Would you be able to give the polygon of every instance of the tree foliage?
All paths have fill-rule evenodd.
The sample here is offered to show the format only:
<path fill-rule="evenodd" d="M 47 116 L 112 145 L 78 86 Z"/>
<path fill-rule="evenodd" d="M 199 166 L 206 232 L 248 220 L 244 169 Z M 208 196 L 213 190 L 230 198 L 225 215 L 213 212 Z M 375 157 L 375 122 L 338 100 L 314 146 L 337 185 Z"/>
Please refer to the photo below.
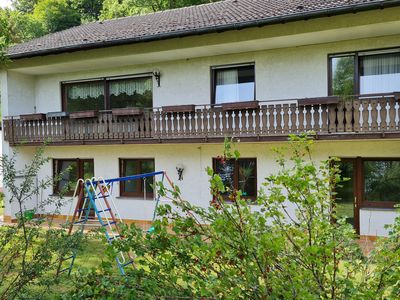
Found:
<path fill-rule="evenodd" d="M 40 1 L 36 4 L 32 15 L 34 19 L 39 20 L 42 24 L 46 32 L 49 33 L 60 31 L 75 26 L 80 25 L 81 23 L 79 12 L 73 8 L 67 0 L 38 0 Z"/>
<path fill-rule="evenodd" d="M 168 9 L 179 8 L 188 6 L 208 3 L 215 2 L 215 0 L 104 0 L 102 13 L 101 14 L 101 19 L 108 19 L 126 16 L 149 13 L 154 12 L 160 11 Z"/>
<path fill-rule="evenodd" d="M 12 5 L 13 9 L 0 9 L 0 36 L 4 36 L 11 41 L 6 41 L 7 45 L 23 42 L 46 34 L 55 32 L 85 23 L 95 21 L 101 19 L 107 19 L 147 13 L 168 9 L 213 2 L 215 0 L 13 0 Z M 2 24 L 5 20 L 6 24 Z"/>

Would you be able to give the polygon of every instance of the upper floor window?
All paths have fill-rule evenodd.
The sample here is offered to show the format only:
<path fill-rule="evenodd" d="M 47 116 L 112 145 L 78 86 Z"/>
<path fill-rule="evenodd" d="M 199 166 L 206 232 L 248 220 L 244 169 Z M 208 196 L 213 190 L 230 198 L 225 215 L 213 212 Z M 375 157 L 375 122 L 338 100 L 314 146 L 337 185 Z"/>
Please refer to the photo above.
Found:
<path fill-rule="evenodd" d="M 388 93 L 400 91 L 400 51 L 398 50 L 359 52 L 330 56 L 329 92 L 331 95 L 374 94 L 379 93 Z"/>
<path fill-rule="evenodd" d="M 63 111 L 72 112 L 90 110 L 100 110 L 116 108 L 137 107 L 149 108 L 152 107 L 152 77 L 133 77 L 135 78 L 112 79 L 113 78 L 92 81 L 65 83 L 62 84 L 63 96 Z"/>
<path fill-rule="evenodd" d="M 232 102 L 249 101 L 255 100 L 255 77 L 254 64 L 250 65 L 246 65 L 223 67 L 216 67 L 212 69 L 213 83 L 213 98 L 215 104 L 219 104 Z"/>

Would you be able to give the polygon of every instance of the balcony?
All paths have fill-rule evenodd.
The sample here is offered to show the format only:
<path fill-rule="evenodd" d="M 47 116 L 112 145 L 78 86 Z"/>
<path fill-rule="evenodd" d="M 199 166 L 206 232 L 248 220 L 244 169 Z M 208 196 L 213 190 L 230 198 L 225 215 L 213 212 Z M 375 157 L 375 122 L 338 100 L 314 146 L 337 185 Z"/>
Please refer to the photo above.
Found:
<path fill-rule="evenodd" d="M 263 141 L 286 140 L 289 134 L 296 134 L 306 131 L 315 131 L 317 139 L 400 138 L 400 114 L 399 93 L 357 96 L 345 100 L 337 97 L 311 98 L 275 102 L 263 101 L 232 103 L 221 105 L 193 105 L 171 106 L 146 110 L 135 108 L 96 112 L 81 112 L 72 114 L 58 113 L 24 115 L 3 118 L 4 139 L 12 145 L 37 145 L 46 141 L 50 144 L 57 145 L 92 144 L 164 143 L 193 142 L 220 142 L 226 136 L 233 136 L 244 141 Z"/>

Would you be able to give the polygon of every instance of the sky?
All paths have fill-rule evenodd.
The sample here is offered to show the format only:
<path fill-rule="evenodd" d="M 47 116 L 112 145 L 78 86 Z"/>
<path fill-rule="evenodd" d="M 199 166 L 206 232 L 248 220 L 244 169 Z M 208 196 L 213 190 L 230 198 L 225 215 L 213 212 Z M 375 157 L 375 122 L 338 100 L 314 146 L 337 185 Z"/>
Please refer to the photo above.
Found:
<path fill-rule="evenodd" d="M 0 7 L 10 7 L 11 5 L 11 0 L 0 0 Z"/>

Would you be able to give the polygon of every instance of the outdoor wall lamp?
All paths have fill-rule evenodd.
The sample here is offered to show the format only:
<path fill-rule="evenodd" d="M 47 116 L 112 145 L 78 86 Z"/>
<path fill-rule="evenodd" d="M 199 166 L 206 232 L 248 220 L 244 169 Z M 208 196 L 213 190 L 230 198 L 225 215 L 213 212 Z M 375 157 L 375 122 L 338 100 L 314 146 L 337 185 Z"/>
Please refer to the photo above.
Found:
<path fill-rule="evenodd" d="M 183 176 L 184 166 L 182 164 L 178 164 L 176 167 L 176 168 L 178 175 L 178 180 L 181 181 L 183 180 Z"/>
<path fill-rule="evenodd" d="M 154 69 L 156 70 L 153 70 L 153 75 L 155 78 L 157 82 L 157 86 L 160 87 L 160 82 L 161 74 L 159 70 L 158 69 Z"/>

